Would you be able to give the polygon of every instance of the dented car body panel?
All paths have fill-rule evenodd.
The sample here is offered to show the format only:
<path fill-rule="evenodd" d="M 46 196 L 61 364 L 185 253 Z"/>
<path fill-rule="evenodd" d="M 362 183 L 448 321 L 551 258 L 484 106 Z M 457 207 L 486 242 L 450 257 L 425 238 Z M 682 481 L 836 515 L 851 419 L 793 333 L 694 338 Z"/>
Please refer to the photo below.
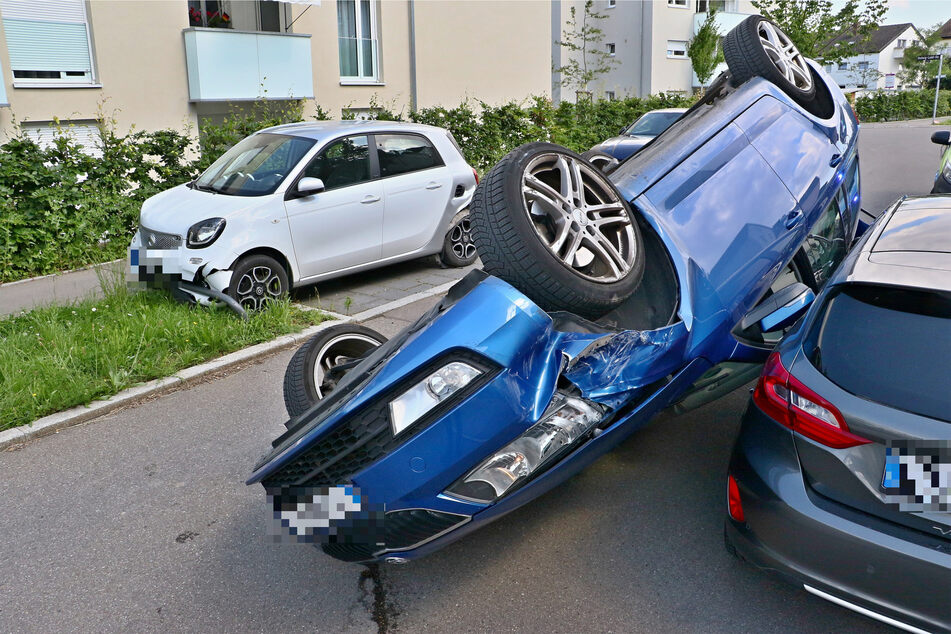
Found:
<path fill-rule="evenodd" d="M 814 65 L 831 96 L 831 113 L 823 120 L 803 110 L 766 80 L 755 78 L 694 109 L 609 176 L 640 217 L 643 232 L 655 241 L 645 280 L 629 304 L 592 323 L 568 314 L 546 313 L 509 284 L 479 272 L 470 273 L 441 303 L 350 371 L 332 396 L 288 424 L 289 430 L 258 464 L 248 483 L 261 482 L 269 489 L 310 484 L 352 484 L 389 513 L 421 508 L 460 517 L 455 524 L 415 543 L 346 552 L 324 546 L 332 555 L 355 561 L 381 561 L 394 556 L 404 560 L 425 555 L 537 497 L 578 472 L 651 420 L 654 415 L 682 399 L 705 373 L 725 361 L 762 365 L 772 346 L 733 336 L 739 322 L 757 305 L 808 238 L 811 229 L 843 190 L 843 177 L 857 162 L 857 123 L 839 89 Z M 490 455 L 518 438 L 550 412 L 555 394 L 573 394 L 601 409 L 597 427 L 528 479 L 489 503 L 446 492 Z M 357 451 L 368 457 L 351 472 L 334 471 L 340 457 L 316 459 L 314 451 L 360 417 L 370 420 L 363 428 L 384 429 L 385 405 L 433 369 L 455 359 L 467 359 L 482 372 L 477 380 L 402 432 L 384 430 Z M 839 213 L 851 240 L 858 222 L 858 197 Z M 343 474 L 343 481 L 320 481 Z M 346 462 L 355 453 L 344 449 Z"/>

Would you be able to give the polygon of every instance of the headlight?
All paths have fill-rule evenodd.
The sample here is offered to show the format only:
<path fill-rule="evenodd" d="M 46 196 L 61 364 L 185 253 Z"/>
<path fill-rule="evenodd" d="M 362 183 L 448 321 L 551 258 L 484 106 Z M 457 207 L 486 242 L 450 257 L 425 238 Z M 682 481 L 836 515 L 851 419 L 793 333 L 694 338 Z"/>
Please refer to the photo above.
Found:
<path fill-rule="evenodd" d="M 390 402 L 389 406 L 394 437 L 400 433 L 442 401 L 446 399 L 480 375 L 481 371 L 465 363 L 459 362 L 452 362 L 434 372 L 397 398 Z"/>
<path fill-rule="evenodd" d="M 463 478 L 451 486 L 446 492 L 457 497 L 488 503 L 498 499 L 516 484 L 525 480 L 546 464 L 554 460 L 597 424 L 602 419 L 602 412 L 595 404 L 570 396 L 556 394 L 548 410 L 541 420 L 530 428 L 518 438 L 494 454 Z"/>
<path fill-rule="evenodd" d="M 187 246 L 193 248 L 201 248 L 209 246 L 219 237 L 225 226 L 226 222 L 224 218 L 210 218 L 192 225 L 187 232 Z"/>
<path fill-rule="evenodd" d="M 944 163 L 942 171 L 945 179 L 951 182 L 951 157 Z"/>

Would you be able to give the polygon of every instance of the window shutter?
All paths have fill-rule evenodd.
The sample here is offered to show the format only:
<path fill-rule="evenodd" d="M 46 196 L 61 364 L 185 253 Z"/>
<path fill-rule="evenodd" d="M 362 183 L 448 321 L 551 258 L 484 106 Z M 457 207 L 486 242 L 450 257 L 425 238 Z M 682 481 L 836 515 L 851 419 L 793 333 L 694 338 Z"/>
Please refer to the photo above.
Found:
<path fill-rule="evenodd" d="M 0 8 L 9 51 L 11 71 L 51 71 L 92 73 L 84 0 L 0 0 Z"/>

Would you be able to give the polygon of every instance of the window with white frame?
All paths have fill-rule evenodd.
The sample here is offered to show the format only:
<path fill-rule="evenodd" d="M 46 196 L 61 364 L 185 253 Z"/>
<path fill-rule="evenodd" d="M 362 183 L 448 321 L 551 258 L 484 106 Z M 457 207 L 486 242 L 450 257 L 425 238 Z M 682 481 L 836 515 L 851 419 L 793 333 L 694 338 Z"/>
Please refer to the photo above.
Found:
<path fill-rule="evenodd" d="M 605 98 L 610 101 L 614 101 L 616 99 L 616 95 L 615 91 L 605 91 Z"/>
<path fill-rule="evenodd" d="M 617 0 L 607 0 L 607 8 L 613 8 L 616 6 L 617 2 Z"/>
<path fill-rule="evenodd" d="M 2 15 L 14 84 L 93 84 L 95 80 L 93 69 L 91 43 L 84 0 L 0 0 L 0 11 Z"/>
<path fill-rule="evenodd" d="M 667 0 L 668 7 L 688 8 L 688 0 Z"/>
<path fill-rule="evenodd" d="M 607 53 L 611 56 L 615 56 L 616 54 L 616 47 L 615 43 L 606 43 Z"/>
<path fill-rule="evenodd" d="M 847 61 L 840 61 L 838 66 L 838 70 L 846 70 L 850 67 L 849 66 Z"/>
<path fill-rule="evenodd" d="M 719 12 L 737 12 L 737 7 L 735 2 L 728 2 L 728 0 L 696 0 L 696 13 L 706 13 L 713 9 Z"/>
<path fill-rule="evenodd" d="M 865 61 L 862 61 L 857 63 L 857 69 L 860 70 L 867 70 L 869 67 L 869 62 Z"/>
<path fill-rule="evenodd" d="M 667 57 L 677 59 L 687 59 L 687 48 L 688 44 L 687 41 L 671 40 L 667 40 Z"/>
<path fill-rule="evenodd" d="M 337 0 L 340 76 L 342 81 L 375 82 L 379 80 L 379 58 L 376 17 L 376 2 L 369 0 Z"/>

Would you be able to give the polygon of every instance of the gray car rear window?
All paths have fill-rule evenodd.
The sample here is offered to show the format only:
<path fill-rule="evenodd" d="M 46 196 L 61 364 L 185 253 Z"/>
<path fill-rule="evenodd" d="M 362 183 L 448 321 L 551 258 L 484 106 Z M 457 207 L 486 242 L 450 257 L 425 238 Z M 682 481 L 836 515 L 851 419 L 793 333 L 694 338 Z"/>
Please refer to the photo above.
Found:
<path fill-rule="evenodd" d="M 822 317 L 816 321 L 805 347 L 812 364 L 829 379 L 852 394 L 899 409 L 941 420 L 951 421 L 951 294 L 899 288 L 856 284 L 842 286 L 827 300 Z"/>

